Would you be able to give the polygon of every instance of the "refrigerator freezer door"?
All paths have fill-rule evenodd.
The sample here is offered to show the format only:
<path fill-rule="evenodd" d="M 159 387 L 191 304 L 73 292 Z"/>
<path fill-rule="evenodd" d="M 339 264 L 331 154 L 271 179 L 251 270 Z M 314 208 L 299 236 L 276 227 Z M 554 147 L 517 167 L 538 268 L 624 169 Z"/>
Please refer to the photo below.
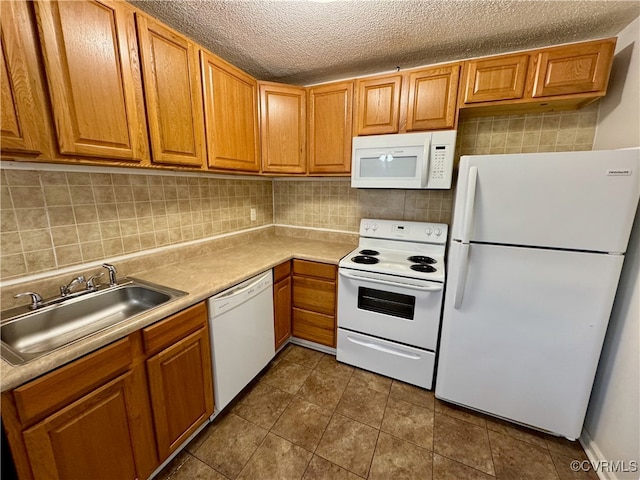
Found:
<path fill-rule="evenodd" d="M 535 246 L 603 252 L 625 252 L 640 193 L 640 148 L 626 150 L 504 155 L 464 156 L 460 163 L 455 212 L 451 238 L 456 240 L 526 246 Z M 477 172 L 474 202 L 468 201 L 473 172 L 474 166 Z M 471 225 L 469 240 L 463 239 L 466 225 Z"/>
<path fill-rule="evenodd" d="M 467 282 L 458 282 L 462 244 L 452 241 L 436 383 L 436 397 L 571 438 L 577 438 L 580 434 L 624 256 L 486 245 L 469 245 Z M 464 286 L 464 293 L 459 308 L 454 307 L 455 287 Z"/>

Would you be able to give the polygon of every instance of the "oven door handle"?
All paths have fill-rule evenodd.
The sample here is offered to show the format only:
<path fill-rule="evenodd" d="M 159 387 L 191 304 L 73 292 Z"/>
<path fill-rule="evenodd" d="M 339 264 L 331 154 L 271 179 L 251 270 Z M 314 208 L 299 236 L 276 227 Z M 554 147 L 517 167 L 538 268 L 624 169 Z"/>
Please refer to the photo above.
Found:
<path fill-rule="evenodd" d="M 443 288 L 442 284 L 424 285 L 420 285 L 398 282 L 396 282 L 372 278 L 366 276 L 356 275 L 345 271 L 339 270 L 339 275 L 350 279 L 370 282 L 389 286 L 393 286 L 417 290 L 422 291 L 432 292 L 441 291 Z"/>
<path fill-rule="evenodd" d="M 351 342 L 364 347 L 369 348 L 390 354 L 416 360 L 420 359 L 420 355 L 403 351 L 393 348 L 374 343 L 369 341 L 365 341 L 354 338 L 350 336 L 347 336 L 347 339 Z"/>

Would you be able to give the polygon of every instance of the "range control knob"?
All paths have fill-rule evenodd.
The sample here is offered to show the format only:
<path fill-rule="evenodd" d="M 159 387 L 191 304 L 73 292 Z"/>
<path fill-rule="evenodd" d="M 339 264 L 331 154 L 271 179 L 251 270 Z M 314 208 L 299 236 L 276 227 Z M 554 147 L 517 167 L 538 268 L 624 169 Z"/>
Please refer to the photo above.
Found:
<path fill-rule="evenodd" d="M 439 237 L 442 234 L 442 230 L 440 228 L 436 228 L 435 231 L 435 235 Z"/>
<path fill-rule="evenodd" d="M 365 223 L 364 226 L 365 231 L 368 231 L 370 227 L 369 223 Z"/>
<path fill-rule="evenodd" d="M 376 223 L 375 222 L 372 226 L 373 231 L 376 231 L 378 228 L 378 224 Z"/>
<path fill-rule="evenodd" d="M 427 227 L 425 231 L 428 236 L 430 236 L 433 232 L 431 228 L 429 227 Z"/>

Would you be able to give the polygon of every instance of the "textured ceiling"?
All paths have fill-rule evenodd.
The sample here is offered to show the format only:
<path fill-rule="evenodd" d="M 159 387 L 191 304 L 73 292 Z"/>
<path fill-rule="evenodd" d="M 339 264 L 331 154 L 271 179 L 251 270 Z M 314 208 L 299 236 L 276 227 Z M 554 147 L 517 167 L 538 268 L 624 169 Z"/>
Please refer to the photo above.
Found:
<path fill-rule="evenodd" d="M 505 52 L 610 36 L 614 36 L 640 14 L 640 1 L 552 0 L 301 0 L 294 1 L 256 0 L 140 0 L 132 3 L 259 79 L 304 85 L 391 70 Z"/>

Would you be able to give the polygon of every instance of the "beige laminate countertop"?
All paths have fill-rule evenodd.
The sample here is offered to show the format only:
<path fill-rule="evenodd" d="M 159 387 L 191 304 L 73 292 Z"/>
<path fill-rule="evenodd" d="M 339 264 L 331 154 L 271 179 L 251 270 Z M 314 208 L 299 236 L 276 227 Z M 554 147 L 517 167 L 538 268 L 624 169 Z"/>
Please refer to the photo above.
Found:
<path fill-rule="evenodd" d="M 187 292 L 188 294 L 168 304 L 159 307 L 39 358 L 20 366 L 13 366 L 1 359 L 0 364 L 1 391 L 9 390 L 153 323 L 173 314 L 292 258 L 335 264 L 346 254 L 355 248 L 353 244 L 330 242 L 273 235 L 247 244 L 221 250 L 217 253 L 187 258 L 180 262 L 134 273 L 129 276 Z"/>

